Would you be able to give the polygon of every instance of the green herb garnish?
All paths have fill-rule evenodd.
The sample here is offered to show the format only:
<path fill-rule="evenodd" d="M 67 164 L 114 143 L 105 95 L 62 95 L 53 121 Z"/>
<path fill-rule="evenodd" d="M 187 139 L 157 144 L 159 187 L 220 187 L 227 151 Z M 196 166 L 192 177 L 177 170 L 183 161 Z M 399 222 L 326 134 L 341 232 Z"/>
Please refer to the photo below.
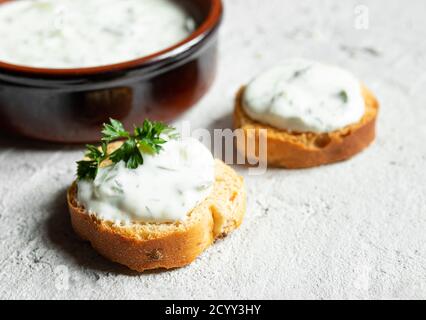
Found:
<path fill-rule="evenodd" d="M 93 180 L 95 179 L 100 165 L 103 161 L 107 159 L 107 143 L 103 142 L 100 149 L 95 146 L 91 145 L 86 145 L 87 150 L 85 156 L 89 160 L 82 160 L 77 162 L 77 173 L 78 179 L 89 179 Z"/>
<path fill-rule="evenodd" d="M 310 67 L 306 67 L 306 68 L 295 71 L 293 75 L 293 79 L 299 78 L 301 76 L 307 72 L 311 67 L 309 66 Z"/>
<path fill-rule="evenodd" d="M 135 126 L 132 134 L 125 129 L 122 123 L 114 119 L 110 119 L 110 124 L 103 124 L 102 137 L 102 143 L 100 148 L 93 145 L 86 145 L 87 150 L 85 156 L 88 159 L 77 162 L 77 173 L 78 179 L 95 179 L 100 165 L 104 160 L 110 159 L 114 164 L 124 160 L 128 169 L 134 169 L 143 164 L 143 154 L 158 154 L 162 149 L 162 145 L 166 143 L 169 139 L 174 139 L 179 136 L 174 128 L 162 123 L 145 120 L 142 126 Z M 123 141 L 123 144 L 116 150 L 108 155 L 107 148 L 108 144 L 115 141 Z"/>
<path fill-rule="evenodd" d="M 343 90 L 339 92 L 338 95 L 339 97 L 343 102 L 344 103 L 346 104 L 347 103 L 349 98 L 348 99 L 348 95 L 346 91 L 344 90 Z"/>

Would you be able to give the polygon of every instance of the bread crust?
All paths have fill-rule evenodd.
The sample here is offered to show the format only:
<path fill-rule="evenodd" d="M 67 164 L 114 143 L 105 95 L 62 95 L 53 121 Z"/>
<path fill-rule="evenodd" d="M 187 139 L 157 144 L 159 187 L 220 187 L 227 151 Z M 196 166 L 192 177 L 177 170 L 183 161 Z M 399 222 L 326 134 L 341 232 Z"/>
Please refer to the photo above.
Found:
<path fill-rule="evenodd" d="M 83 240 L 87 240 L 100 254 L 111 260 L 127 266 L 131 269 L 141 272 L 146 270 L 162 268 L 168 269 L 186 266 L 193 261 L 218 238 L 222 237 L 237 228 L 242 222 L 246 207 L 246 194 L 242 177 L 238 176 L 235 171 L 217 159 L 215 167 L 216 179 L 211 195 L 189 213 L 191 223 L 149 224 L 137 224 L 130 226 L 119 226 L 107 221 L 100 220 L 94 215 L 87 212 L 83 207 L 79 206 L 77 199 L 77 185 L 75 181 L 68 191 L 67 197 L 72 226 L 75 231 Z M 223 208 L 224 204 L 228 211 L 222 214 L 222 220 L 217 217 L 218 211 L 217 206 Z M 161 226 L 161 230 L 156 230 L 156 226 Z"/>
<path fill-rule="evenodd" d="M 379 109 L 379 103 L 372 93 L 366 87 L 362 86 L 362 92 L 364 97 L 366 109 L 364 116 L 359 122 L 348 126 L 340 130 L 328 133 L 319 133 L 307 132 L 303 133 L 291 132 L 275 128 L 266 124 L 261 123 L 250 118 L 245 111 L 243 107 L 243 98 L 245 87 L 242 87 L 239 91 L 236 98 L 233 121 L 235 130 L 241 128 L 243 132 L 244 139 L 237 143 L 237 150 L 248 158 L 257 158 L 259 147 L 259 129 L 267 129 L 267 160 L 268 166 L 292 169 L 308 168 L 337 162 L 345 160 L 360 152 L 372 143 L 375 138 L 375 133 L 376 121 Z M 255 154 L 250 154 L 246 151 L 247 141 L 248 137 L 255 138 L 254 145 L 254 150 Z M 252 130 L 253 134 L 248 134 L 248 130 Z"/>

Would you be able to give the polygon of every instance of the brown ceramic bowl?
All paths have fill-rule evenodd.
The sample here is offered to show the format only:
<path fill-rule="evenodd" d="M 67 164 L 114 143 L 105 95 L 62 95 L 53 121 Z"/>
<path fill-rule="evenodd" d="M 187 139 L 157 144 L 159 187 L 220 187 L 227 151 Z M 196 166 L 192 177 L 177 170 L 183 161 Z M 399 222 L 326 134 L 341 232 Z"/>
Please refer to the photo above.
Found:
<path fill-rule="evenodd" d="M 171 121 L 193 105 L 204 95 L 212 83 L 216 71 L 217 49 L 217 33 L 222 17 L 222 0 L 175 0 L 186 6 L 196 21 L 198 26 L 195 32 L 185 40 L 161 52 L 135 60 L 107 66 L 75 69 L 54 69 L 32 68 L 4 63 L 0 61 L 0 128 L 8 132 L 32 138 L 57 142 L 69 142 L 78 143 L 98 140 L 101 125 L 111 117 L 120 120 L 128 127 L 141 122 L 146 118 L 154 120 Z M 0 5 L 7 0 L 0 0 Z"/>

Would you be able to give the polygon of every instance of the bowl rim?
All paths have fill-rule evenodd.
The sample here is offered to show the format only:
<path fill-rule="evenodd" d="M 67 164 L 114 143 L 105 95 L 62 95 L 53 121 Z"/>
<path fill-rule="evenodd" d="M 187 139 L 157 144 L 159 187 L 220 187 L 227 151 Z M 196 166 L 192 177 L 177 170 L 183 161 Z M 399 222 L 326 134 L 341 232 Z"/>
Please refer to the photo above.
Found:
<path fill-rule="evenodd" d="M 57 68 L 43 68 L 20 65 L 8 63 L 0 60 L 0 72 L 8 72 L 31 75 L 44 76 L 77 76 L 95 75 L 109 72 L 125 70 L 150 65 L 154 63 L 168 59 L 187 51 L 187 49 L 202 41 L 220 22 L 223 14 L 223 7 L 222 0 L 210 0 L 211 6 L 208 15 L 201 24 L 191 35 L 174 45 L 152 54 L 139 58 L 127 61 L 107 65 L 91 67 L 73 68 L 67 68 L 63 69 Z M 0 0 L 0 5 L 6 2 L 15 0 Z"/>

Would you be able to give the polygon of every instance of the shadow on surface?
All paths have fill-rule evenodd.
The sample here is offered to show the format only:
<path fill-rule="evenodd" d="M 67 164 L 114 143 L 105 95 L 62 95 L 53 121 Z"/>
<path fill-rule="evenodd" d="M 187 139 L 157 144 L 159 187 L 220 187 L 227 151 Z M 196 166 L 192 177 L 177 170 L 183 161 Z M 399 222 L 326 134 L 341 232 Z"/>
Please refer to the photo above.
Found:
<path fill-rule="evenodd" d="M 225 145 L 225 139 L 222 139 L 222 148 L 221 150 L 214 144 L 217 143 L 215 135 L 215 130 L 220 130 L 219 135 L 224 130 L 234 130 L 232 121 L 233 117 L 232 113 L 228 113 L 216 119 L 209 124 L 206 129 L 209 131 L 211 138 L 211 150 L 215 158 L 219 159 L 225 162 L 230 162 L 225 160 L 225 154 L 232 152 L 233 156 L 233 164 L 235 164 L 235 160 L 237 156 L 237 152 L 235 146 L 235 139 L 233 149 L 231 149 Z"/>
<path fill-rule="evenodd" d="M 225 129 L 229 129 L 233 130 L 233 114 L 231 113 L 227 113 L 222 116 L 216 119 L 210 124 L 209 124 L 207 128 L 212 135 L 213 137 L 214 129 L 219 129 L 223 130 Z"/>
<path fill-rule="evenodd" d="M 105 273 L 113 273 L 134 276 L 140 275 L 140 274 L 116 263 L 110 261 L 100 255 L 91 247 L 90 243 L 82 240 L 75 234 L 72 228 L 66 201 L 66 190 L 62 189 L 55 195 L 49 208 L 48 208 L 51 214 L 47 222 L 47 232 L 49 240 L 57 247 L 60 252 L 77 264 L 84 268 L 87 268 Z"/>
<path fill-rule="evenodd" d="M 43 150 L 52 151 L 64 149 L 64 147 L 70 150 L 78 150 L 85 146 L 82 144 L 73 144 L 46 142 L 38 140 L 32 139 L 10 134 L 6 132 L 0 130 L 0 151 L 3 149 L 7 149 L 12 148 L 22 150 Z"/>

